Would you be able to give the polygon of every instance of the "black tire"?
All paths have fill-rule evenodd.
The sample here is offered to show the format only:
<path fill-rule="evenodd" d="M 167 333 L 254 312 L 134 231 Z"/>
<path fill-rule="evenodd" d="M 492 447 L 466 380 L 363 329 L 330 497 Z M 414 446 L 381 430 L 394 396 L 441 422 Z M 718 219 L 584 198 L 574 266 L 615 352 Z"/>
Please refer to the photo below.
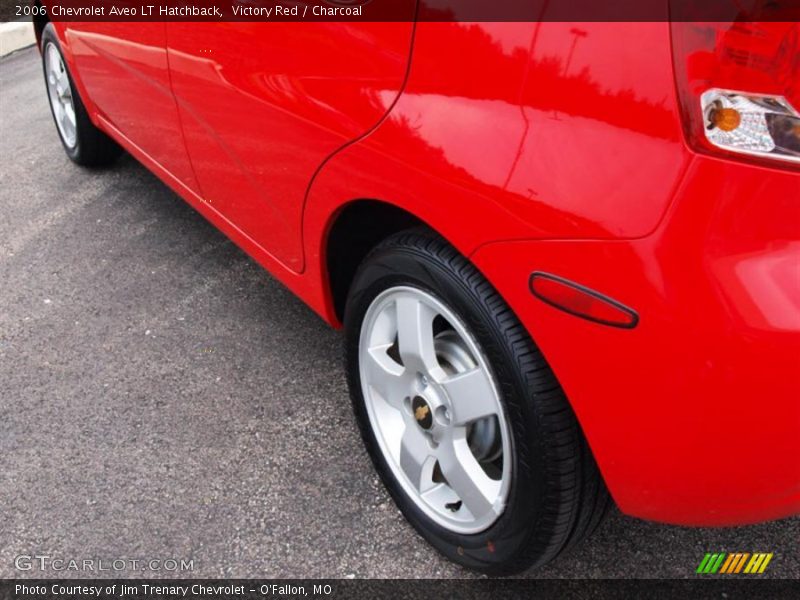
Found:
<path fill-rule="evenodd" d="M 53 103 L 48 92 L 48 102 L 56 127 L 59 137 L 68 157 L 77 164 L 87 167 L 97 167 L 106 166 L 114 162 L 122 152 L 120 146 L 92 123 L 70 73 L 65 60 L 53 25 L 49 22 L 43 30 L 41 38 L 42 60 L 46 89 L 48 76 L 45 58 L 49 45 L 55 46 L 63 62 L 70 85 L 75 116 L 76 142 L 71 145 L 66 141 L 58 125 Z"/>
<path fill-rule="evenodd" d="M 426 230 L 414 229 L 389 237 L 369 254 L 356 274 L 348 296 L 345 318 L 347 375 L 353 405 L 366 447 L 380 476 L 400 510 L 423 537 L 448 558 L 468 568 L 492 575 L 508 575 L 545 564 L 590 534 L 599 525 L 610 504 L 608 492 L 570 406 L 556 378 L 530 336 L 501 297 L 475 267 L 441 238 Z M 512 478 L 507 505 L 501 516 L 485 531 L 470 535 L 457 534 L 440 526 L 422 512 L 399 484 L 379 447 L 366 410 L 359 370 L 359 343 L 362 321 L 370 304 L 383 290 L 400 285 L 417 287 L 435 296 L 457 314 L 472 332 L 495 374 L 513 439 Z"/>

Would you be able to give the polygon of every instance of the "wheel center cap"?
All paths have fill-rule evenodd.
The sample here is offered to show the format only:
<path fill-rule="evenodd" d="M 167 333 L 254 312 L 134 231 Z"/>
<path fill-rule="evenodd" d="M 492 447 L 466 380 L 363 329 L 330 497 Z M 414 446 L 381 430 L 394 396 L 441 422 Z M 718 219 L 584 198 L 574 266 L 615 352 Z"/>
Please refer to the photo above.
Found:
<path fill-rule="evenodd" d="M 415 396 L 412 402 L 412 408 L 415 420 L 419 426 L 425 430 L 429 430 L 432 426 L 433 422 L 433 417 L 431 409 L 428 403 L 421 396 Z"/>

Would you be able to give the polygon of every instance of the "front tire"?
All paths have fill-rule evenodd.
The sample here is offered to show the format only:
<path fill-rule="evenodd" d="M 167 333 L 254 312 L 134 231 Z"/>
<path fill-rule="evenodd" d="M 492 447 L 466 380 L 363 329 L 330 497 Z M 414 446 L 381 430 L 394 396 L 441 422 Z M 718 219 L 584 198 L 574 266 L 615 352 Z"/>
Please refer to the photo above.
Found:
<path fill-rule="evenodd" d="M 545 564 L 596 528 L 609 505 L 608 494 L 572 411 L 552 371 L 522 325 L 495 290 L 467 260 L 436 235 L 425 230 L 411 230 L 390 237 L 372 251 L 357 272 L 347 300 L 345 320 L 348 383 L 357 419 L 368 451 L 383 482 L 404 515 L 423 537 L 450 559 L 469 568 L 494 575 L 510 574 Z"/>
<path fill-rule="evenodd" d="M 53 24 L 47 23 L 41 35 L 42 61 L 50 108 L 61 141 L 67 155 L 74 162 L 85 167 L 96 167 L 109 165 L 115 161 L 122 151 L 116 143 L 92 123 L 67 67 Z"/>

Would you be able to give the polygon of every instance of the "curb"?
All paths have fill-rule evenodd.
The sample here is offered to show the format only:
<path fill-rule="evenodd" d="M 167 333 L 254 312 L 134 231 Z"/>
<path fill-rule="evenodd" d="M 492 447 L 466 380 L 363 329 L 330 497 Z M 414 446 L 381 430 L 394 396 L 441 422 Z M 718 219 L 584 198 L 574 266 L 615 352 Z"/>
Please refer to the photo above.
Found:
<path fill-rule="evenodd" d="M 15 21 L 11 22 L 0 23 L 0 57 L 5 56 L 17 50 L 33 45 L 36 41 L 32 22 L 25 22 Z"/>

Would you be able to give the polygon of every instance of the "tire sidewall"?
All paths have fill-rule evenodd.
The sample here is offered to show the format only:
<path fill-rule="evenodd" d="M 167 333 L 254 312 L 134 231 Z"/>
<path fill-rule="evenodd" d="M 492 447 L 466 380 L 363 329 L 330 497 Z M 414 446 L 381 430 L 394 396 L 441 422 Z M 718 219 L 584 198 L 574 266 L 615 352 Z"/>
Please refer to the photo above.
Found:
<path fill-rule="evenodd" d="M 541 514 L 540 493 L 545 483 L 539 457 L 543 454 L 534 434 L 537 418 L 528 397 L 530 393 L 525 381 L 513 367 L 515 362 L 513 349 L 493 321 L 493 308 L 487 304 L 485 296 L 478 294 L 449 267 L 411 248 L 383 248 L 372 254 L 357 274 L 346 306 L 345 325 L 348 381 L 357 418 L 370 455 L 388 490 L 408 520 L 437 549 L 456 562 L 489 573 L 516 557 L 527 544 Z M 425 291 L 435 296 L 457 314 L 477 343 L 493 372 L 511 433 L 512 460 L 510 488 L 505 511 L 489 528 L 480 533 L 468 535 L 455 533 L 435 523 L 406 494 L 381 451 L 366 410 L 358 365 L 361 328 L 366 311 L 374 299 L 385 290 L 397 286 L 411 286 Z"/>

